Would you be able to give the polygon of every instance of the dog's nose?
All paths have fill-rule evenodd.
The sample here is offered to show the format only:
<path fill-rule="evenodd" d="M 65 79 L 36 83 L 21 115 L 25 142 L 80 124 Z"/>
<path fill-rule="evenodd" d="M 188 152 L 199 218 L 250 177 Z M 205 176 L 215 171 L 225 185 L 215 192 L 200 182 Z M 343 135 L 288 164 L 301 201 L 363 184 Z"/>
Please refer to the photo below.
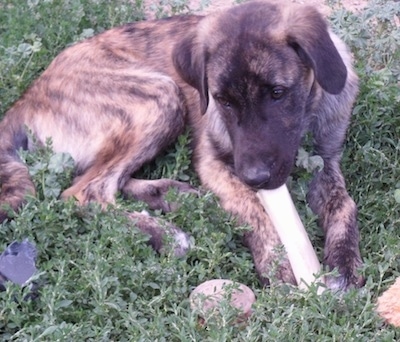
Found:
<path fill-rule="evenodd" d="M 262 188 L 265 184 L 269 182 L 271 177 L 270 171 L 265 169 L 251 168 L 247 168 L 242 174 L 242 180 L 248 185 L 255 188 Z"/>

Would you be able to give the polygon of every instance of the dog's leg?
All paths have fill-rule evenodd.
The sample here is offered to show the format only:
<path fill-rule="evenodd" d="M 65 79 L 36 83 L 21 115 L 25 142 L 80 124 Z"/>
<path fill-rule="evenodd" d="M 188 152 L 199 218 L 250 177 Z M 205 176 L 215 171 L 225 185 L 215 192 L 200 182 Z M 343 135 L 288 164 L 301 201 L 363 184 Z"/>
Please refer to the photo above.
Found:
<path fill-rule="evenodd" d="M 133 188 L 136 184 L 140 193 L 141 182 L 130 181 L 130 177 L 144 165 L 152 160 L 181 134 L 184 128 L 185 116 L 185 110 L 179 89 L 171 79 L 162 75 L 144 73 L 143 82 L 138 82 L 139 76 L 135 78 L 137 85 L 134 89 L 131 84 L 127 84 L 125 88 L 130 86 L 132 90 L 129 95 L 129 101 L 122 101 L 126 98 L 114 104 L 123 115 L 123 121 L 118 117 L 109 118 L 109 113 L 97 112 L 92 114 L 98 116 L 98 121 L 102 118 L 108 119 L 97 136 L 102 140 L 97 153 L 90 164 L 83 169 L 78 177 L 74 179 L 74 184 L 63 192 L 62 197 L 66 198 L 73 197 L 83 205 L 94 201 L 101 204 L 104 208 L 115 202 L 115 195 L 118 190 L 135 192 Z M 132 213 L 126 215 L 133 220 L 138 228 L 151 236 L 150 243 L 157 250 L 162 250 L 163 238 L 170 234 L 178 244 L 175 248 L 175 254 L 180 255 L 186 250 L 189 243 L 189 237 L 177 228 L 167 223 L 163 224 L 147 215 L 139 213 Z M 172 181 L 164 180 L 164 190 L 177 184 Z M 104 109 L 110 111 L 110 105 Z"/>
<path fill-rule="evenodd" d="M 104 209 L 108 205 L 114 203 L 114 194 L 121 186 L 124 193 L 128 191 L 135 192 L 134 186 L 138 186 L 137 193 L 141 191 L 143 187 L 142 182 L 131 179 L 125 180 L 123 177 L 129 176 L 133 168 L 136 169 L 146 162 L 152 159 L 162 148 L 163 144 L 158 145 L 156 141 L 151 139 L 155 135 L 160 139 L 161 133 L 161 127 L 155 125 L 150 135 L 143 136 L 143 141 L 135 140 L 138 146 L 133 146 L 125 153 L 121 153 L 121 149 L 116 153 L 108 154 L 115 156 L 107 162 L 103 159 L 99 160 L 98 164 L 93 164 L 84 174 L 77 178 L 72 186 L 63 193 L 63 197 L 75 197 L 81 204 L 85 204 L 91 201 L 95 201 L 102 204 Z M 144 233 L 150 235 L 149 243 L 158 253 L 172 248 L 176 256 L 181 256 L 185 254 L 190 247 L 190 237 L 177 227 L 168 222 L 154 218 L 145 213 L 134 212 L 132 213 L 125 213 L 127 217 L 132 220 L 135 226 Z M 162 184 L 165 191 L 171 186 L 176 186 L 175 182 L 171 180 L 155 180 L 156 185 Z M 168 205 L 162 201 L 162 194 L 157 191 L 157 186 L 155 190 L 159 196 L 154 196 L 154 201 L 160 200 L 158 203 Z M 179 183 L 182 189 L 188 190 L 190 186 L 183 187 L 182 183 Z M 152 140 L 155 146 L 148 145 Z"/>
<path fill-rule="evenodd" d="M 162 253 L 168 250 L 173 250 L 176 257 L 180 257 L 186 254 L 191 246 L 190 236 L 172 224 L 163 220 L 150 216 L 144 212 L 134 212 L 126 214 L 129 219 L 132 220 L 137 228 L 144 233 L 150 235 L 149 243 L 155 251 Z"/>
<path fill-rule="evenodd" d="M 112 84 L 115 99 L 105 98 L 103 106 L 91 106 L 84 108 L 87 112 L 87 121 L 92 124 L 93 129 L 97 129 L 95 137 L 97 146 L 95 154 L 89 163 L 85 160 L 78 162 L 77 167 L 80 172 L 73 185 L 63 193 L 62 197 L 74 197 L 82 204 L 93 201 L 106 205 L 114 202 L 114 197 L 117 191 L 122 190 L 132 175 L 136 172 L 145 164 L 151 161 L 170 144 L 174 142 L 184 129 L 186 112 L 180 91 L 172 79 L 164 75 L 153 72 L 137 71 L 130 75 L 131 70 L 127 70 L 125 78 Z M 74 118 L 79 126 L 83 119 Z"/>
<path fill-rule="evenodd" d="M 251 251 L 254 261 L 255 267 L 263 284 L 269 285 L 269 276 L 275 277 L 285 282 L 297 284 L 287 258 L 280 254 L 277 248 L 281 243 L 278 235 L 255 192 L 238 179 L 232 172 L 231 168 L 224 162 L 216 158 L 208 139 L 203 137 L 195 154 L 196 167 L 202 182 L 205 187 L 211 190 L 219 197 L 222 207 L 236 216 L 241 224 L 247 224 L 253 229 L 245 234 L 245 241 Z"/>
<path fill-rule="evenodd" d="M 358 275 L 357 270 L 362 264 L 359 247 L 359 232 L 357 222 L 357 211 L 356 204 L 347 193 L 343 176 L 340 170 L 338 158 L 330 159 L 324 158 L 324 169 L 316 174 L 310 186 L 310 189 L 307 197 L 311 208 L 319 217 L 319 221 L 325 232 L 325 255 L 324 262 L 331 269 L 337 268 L 340 274 L 338 278 L 328 278 L 327 285 L 333 289 L 346 289 L 349 287 L 359 287 L 363 285 L 362 278 Z"/>
<path fill-rule="evenodd" d="M 177 203 L 170 203 L 165 200 L 165 197 L 170 189 L 172 188 L 180 192 L 197 194 L 199 192 L 188 184 L 181 182 L 169 179 L 145 180 L 131 178 L 125 185 L 122 190 L 125 196 L 147 203 L 150 209 L 155 210 L 159 209 L 165 212 L 175 211 L 180 205 Z"/>
<path fill-rule="evenodd" d="M 307 198 L 311 208 L 319 217 L 319 221 L 325 233 L 325 264 L 331 269 L 337 268 L 341 276 L 328 279 L 327 284 L 331 289 L 346 289 L 350 287 L 359 287 L 363 285 L 363 279 L 358 274 L 358 269 L 362 264 L 359 247 L 359 232 L 357 222 L 357 210 L 356 205 L 346 190 L 345 181 L 340 168 L 340 156 L 348 124 L 351 102 L 346 99 L 338 99 L 337 103 L 332 102 L 329 107 L 336 110 L 335 114 L 331 113 L 322 113 L 317 124 L 313 129 L 316 153 L 324 159 L 324 168 L 315 174 L 308 193 Z"/>

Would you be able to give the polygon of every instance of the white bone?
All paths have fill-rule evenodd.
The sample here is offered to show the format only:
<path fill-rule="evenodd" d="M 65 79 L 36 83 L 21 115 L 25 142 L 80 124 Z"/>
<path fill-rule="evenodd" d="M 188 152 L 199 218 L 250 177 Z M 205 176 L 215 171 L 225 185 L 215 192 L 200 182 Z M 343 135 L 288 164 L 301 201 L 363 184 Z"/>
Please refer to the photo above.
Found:
<path fill-rule="evenodd" d="M 299 288 L 307 289 L 307 286 L 317 281 L 323 283 L 323 278 L 316 279 L 316 275 L 320 273 L 321 269 L 320 263 L 316 255 L 307 233 L 303 225 L 286 186 L 285 185 L 273 190 L 259 190 L 258 195 L 276 230 L 286 251 L 288 259 L 290 263 Z M 324 289 L 319 287 L 317 292 L 321 293 Z"/>

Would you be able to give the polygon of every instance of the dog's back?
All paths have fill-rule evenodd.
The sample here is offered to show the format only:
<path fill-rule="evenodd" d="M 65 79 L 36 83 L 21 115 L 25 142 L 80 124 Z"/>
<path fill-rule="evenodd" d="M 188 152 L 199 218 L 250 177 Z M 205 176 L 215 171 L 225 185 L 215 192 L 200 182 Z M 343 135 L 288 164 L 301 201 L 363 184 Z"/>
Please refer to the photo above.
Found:
<path fill-rule="evenodd" d="M 182 106 L 183 95 L 171 78 L 178 79 L 172 63 L 171 54 L 176 42 L 190 31 L 195 29 L 202 16 L 182 16 L 169 19 L 129 24 L 110 30 L 67 48 L 56 57 L 45 71 L 22 96 L 6 114 L 0 125 L 1 136 L 0 149 L 0 178 L 1 184 L 0 203 L 10 205 L 14 210 L 18 208 L 27 194 L 34 194 L 34 188 L 25 165 L 21 162 L 16 152 L 19 148 L 32 149 L 30 137 L 34 137 L 38 144 L 45 145 L 46 139 L 51 138 L 54 151 L 69 153 L 74 159 L 78 175 L 83 173 L 95 163 L 100 163 L 98 167 L 103 169 L 111 155 L 118 155 L 134 144 L 132 140 L 145 133 L 143 126 L 162 125 L 161 112 L 168 113 L 180 112 L 179 118 L 168 118 L 164 124 L 173 126 L 177 136 L 182 130 L 186 109 Z M 195 90 L 186 85 L 188 101 L 195 96 Z M 161 147 L 169 143 L 171 139 L 152 143 Z M 6 218 L 6 211 L 0 210 L 0 222 Z M 112 201 L 113 195 L 107 193 L 105 201 Z M 151 104 L 147 101 L 150 96 L 157 101 Z M 142 106 L 144 100 L 147 104 Z"/>

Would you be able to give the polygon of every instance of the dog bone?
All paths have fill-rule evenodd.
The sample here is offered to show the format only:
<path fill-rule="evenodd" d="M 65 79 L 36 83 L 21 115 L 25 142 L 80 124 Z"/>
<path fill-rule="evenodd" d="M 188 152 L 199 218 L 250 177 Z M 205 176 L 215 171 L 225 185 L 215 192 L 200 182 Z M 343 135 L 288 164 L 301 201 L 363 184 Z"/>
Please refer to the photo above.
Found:
<path fill-rule="evenodd" d="M 299 288 L 307 290 L 307 286 L 316 281 L 323 282 L 323 279 L 316 279 L 315 275 L 320 273 L 321 269 L 320 263 L 316 255 L 307 233 L 303 225 L 295 207 L 286 185 L 273 190 L 259 190 L 258 195 L 276 230 L 284 246 L 295 277 Z M 320 286 L 317 293 L 321 293 L 323 289 Z"/>

